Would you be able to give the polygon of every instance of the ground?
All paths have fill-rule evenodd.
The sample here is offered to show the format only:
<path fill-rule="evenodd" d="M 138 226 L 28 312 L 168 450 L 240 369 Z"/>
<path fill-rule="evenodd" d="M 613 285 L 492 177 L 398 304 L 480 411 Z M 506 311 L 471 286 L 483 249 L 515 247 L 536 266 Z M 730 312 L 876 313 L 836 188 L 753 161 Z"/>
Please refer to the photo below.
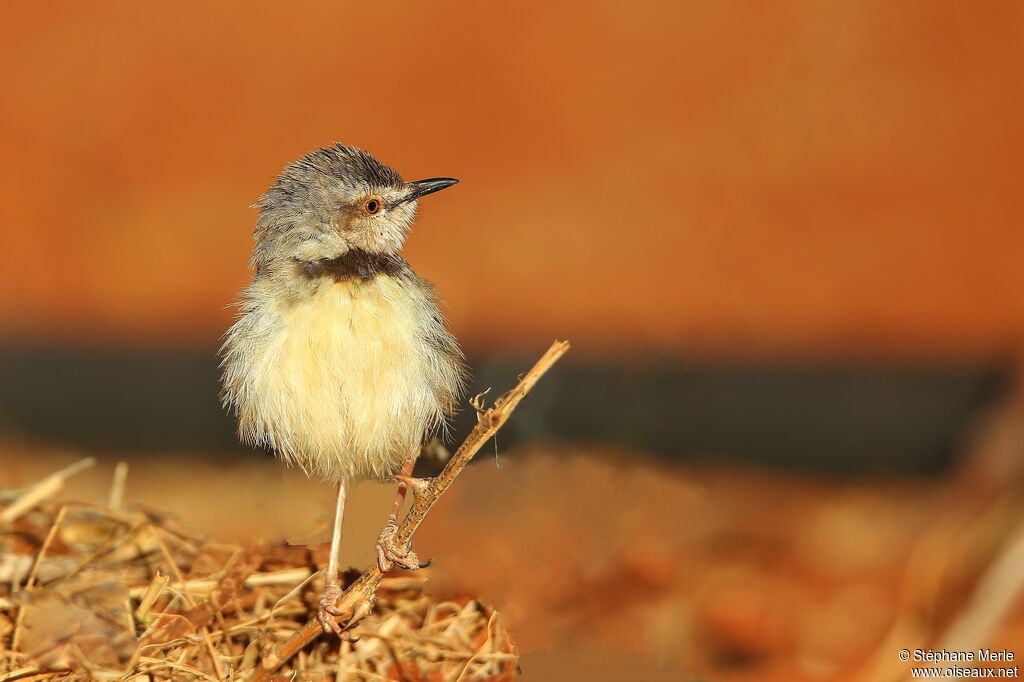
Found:
<path fill-rule="evenodd" d="M 767 472 L 684 468 L 640 454 L 552 444 L 499 455 L 486 447 L 428 518 L 414 544 L 420 556 L 434 559 L 425 590 L 436 595 L 470 595 L 497 610 L 519 648 L 524 679 L 769 680 L 855 680 L 885 682 L 910 672 L 896 656 L 900 648 L 938 647 L 958 632 L 966 645 L 1024 650 L 1024 612 L 1013 605 L 1016 585 L 991 569 L 1016 536 L 1022 502 L 1014 491 L 991 495 L 954 474 L 928 480 L 840 481 Z M 331 508 L 331 488 L 259 455 L 208 457 L 184 455 L 129 457 L 125 501 L 172 514 L 181 526 L 223 542 L 310 544 L 321 562 Z M 342 562 L 360 568 L 370 564 L 374 540 L 387 515 L 392 489 L 368 482 L 356 488 L 345 528 Z M 81 455 L 25 445 L 5 446 L 0 488 L 21 487 Z M 98 466 L 73 477 L 59 498 L 105 500 L 117 457 L 100 454 Z M 1003 591 L 1007 614 L 996 614 L 974 595 L 981 580 Z"/>

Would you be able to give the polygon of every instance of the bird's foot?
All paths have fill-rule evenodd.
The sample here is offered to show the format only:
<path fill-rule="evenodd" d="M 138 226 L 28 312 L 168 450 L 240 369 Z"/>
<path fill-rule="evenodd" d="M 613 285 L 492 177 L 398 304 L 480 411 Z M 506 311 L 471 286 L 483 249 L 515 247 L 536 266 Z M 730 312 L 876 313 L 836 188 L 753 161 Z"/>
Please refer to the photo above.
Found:
<path fill-rule="evenodd" d="M 415 478 L 411 476 L 401 475 L 394 475 L 393 479 L 405 484 L 412 492 L 414 497 L 418 497 L 433 483 L 434 479 L 429 477 L 425 478 Z"/>
<path fill-rule="evenodd" d="M 396 536 L 398 529 L 398 519 L 393 513 L 389 518 L 377 541 L 378 565 L 383 574 L 396 566 L 408 570 L 415 570 L 429 566 L 430 561 L 421 563 L 416 554 L 408 547 L 399 547 L 396 543 Z"/>
<path fill-rule="evenodd" d="M 336 582 L 328 582 L 325 586 L 320 598 L 317 611 L 317 619 L 325 632 L 331 632 L 340 636 L 343 630 L 335 618 L 344 614 L 335 607 L 342 594 L 341 586 Z"/>

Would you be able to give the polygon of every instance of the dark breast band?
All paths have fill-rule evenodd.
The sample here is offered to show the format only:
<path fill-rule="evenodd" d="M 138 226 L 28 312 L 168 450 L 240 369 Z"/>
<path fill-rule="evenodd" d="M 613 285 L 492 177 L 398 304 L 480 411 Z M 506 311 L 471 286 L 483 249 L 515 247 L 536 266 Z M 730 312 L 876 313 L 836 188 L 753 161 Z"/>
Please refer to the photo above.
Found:
<path fill-rule="evenodd" d="M 384 254 L 367 252 L 359 249 L 353 249 L 341 256 L 331 259 L 321 259 L 316 261 L 300 263 L 300 267 L 303 274 L 310 278 L 331 277 L 336 281 L 342 281 L 357 277 L 364 281 L 371 279 L 379 274 L 385 274 L 391 276 L 396 276 L 402 272 L 404 263 L 401 258 L 394 254 Z"/>

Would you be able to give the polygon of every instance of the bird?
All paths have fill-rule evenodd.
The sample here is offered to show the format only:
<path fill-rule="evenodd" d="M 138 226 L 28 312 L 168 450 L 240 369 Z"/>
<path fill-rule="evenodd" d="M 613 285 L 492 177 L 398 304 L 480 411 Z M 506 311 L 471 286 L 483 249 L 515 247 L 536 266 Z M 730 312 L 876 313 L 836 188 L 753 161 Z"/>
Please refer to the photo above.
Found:
<path fill-rule="evenodd" d="M 238 316 L 225 335 L 221 353 L 221 401 L 236 419 L 238 437 L 243 443 L 271 451 L 285 462 L 337 486 L 330 553 L 316 616 L 324 629 L 339 633 L 336 605 L 341 593 L 339 550 L 346 497 L 352 485 L 360 480 L 399 481 L 393 508 L 376 543 L 377 562 L 384 573 L 396 566 L 412 570 L 422 567 L 412 548 L 395 544 L 399 515 L 420 447 L 448 424 L 469 378 L 463 353 L 442 315 L 433 285 L 418 276 L 399 253 L 411 229 L 420 199 L 459 183 L 455 178 L 438 177 L 408 182 L 368 152 L 338 143 L 309 152 L 287 166 L 253 206 L 258 212 L 250 261 L 251 282 L 241 291 Z"/>

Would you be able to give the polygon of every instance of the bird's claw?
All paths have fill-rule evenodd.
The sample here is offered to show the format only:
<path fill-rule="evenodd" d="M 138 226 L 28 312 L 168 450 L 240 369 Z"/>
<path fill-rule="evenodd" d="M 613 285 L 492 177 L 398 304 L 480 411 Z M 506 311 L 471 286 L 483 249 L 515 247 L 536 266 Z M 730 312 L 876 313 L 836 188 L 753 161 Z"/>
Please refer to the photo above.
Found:
<path fill-rule="evenodd" d="M 430 561 L 421 563 L 416 554 L 408 547 L 399 547 L 396 543 L 396 537 L 398 529 L 398 523 L 396 515 L 391 515 L 380 535 L 376 545 L 378 560 L 378 565 L 382 573 L 386 573 L 396 566 L 408 570 L 415 570 L 429 566 Z"/>
<path fill-rule="evenodd" d="M 335 618 L 344 614 L 335 607 L 342 593 L 341 586 L 336 583 L 328 583 L 325 587 L 323 592 L 320 598 L 317 610 L 317 619 L 325 632 L 331 632 L 340 636 L 343 630 Z"/>
<path fill-rule="evenodd" d="M 419 497 L 433 481 L 433 478 L 417 478 L 399 474 L 392 477 L 395 480 L 406 485 L 412 492 L 415 497 Z"/>

